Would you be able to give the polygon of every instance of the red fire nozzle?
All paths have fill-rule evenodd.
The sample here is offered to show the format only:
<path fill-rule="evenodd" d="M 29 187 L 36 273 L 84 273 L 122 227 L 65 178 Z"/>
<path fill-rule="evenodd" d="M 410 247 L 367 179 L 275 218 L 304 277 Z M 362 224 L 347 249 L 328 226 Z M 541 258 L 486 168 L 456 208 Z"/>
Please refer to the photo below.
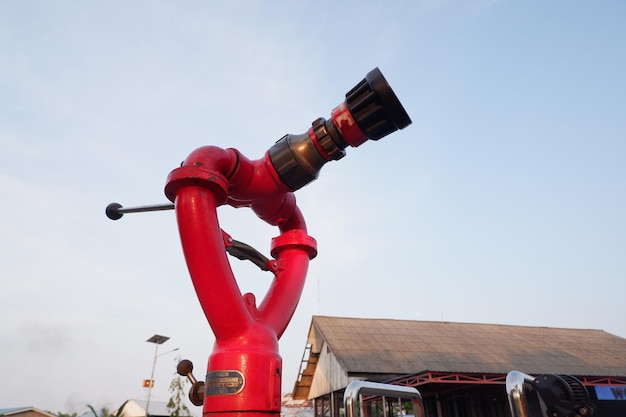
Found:
<path fill-rule="evenodd" d="M 303 288 L 309 261 L 317 255 L 316 241 L 307 234 L 304 218 L 296 204 L 293 192 L 317 178 L 320 169 L 326 162 L 343 158 L 347 145 L 357 147 L 369 139 L 377 140 L 394 131 L 409 126 L 411 120 L 377 67 L 346 95 L 346 101 L 333 110 L 331 120 L 317 119 L 307 133 L 299 135 L 287 135 L 272 146 L 263 158 L 252 162 L 236 150 L 208 146 L 197 149 L 188 156 L 181 166 L 170 173 L 165 189 L 166 197 L 174 203 L 185 258 L 198 298 L 216 338 L 214 349 L 209 359 L 205 383 L 203 414 L 261 414 L 280 414 L 282 364 L 278 348 L 278 341 L 293 315 Z M 266 268 L 274 274 L 274 279 L 262 302 L 258 306 L 253 294 L 241 294 L 225 251 L 233 240 L 220 229 L 216 207 L 226 204 L 235 207 L 249 207 L 264 221 L 279 228 L 280 235 L 272 240 L 270 259 Z"/>

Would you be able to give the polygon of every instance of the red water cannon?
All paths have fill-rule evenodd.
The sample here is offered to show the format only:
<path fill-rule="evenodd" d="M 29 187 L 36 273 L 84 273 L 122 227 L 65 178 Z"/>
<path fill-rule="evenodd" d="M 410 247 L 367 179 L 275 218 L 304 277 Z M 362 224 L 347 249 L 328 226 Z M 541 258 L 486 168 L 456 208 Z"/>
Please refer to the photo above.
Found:
<path fill-rule="evenodd" d="M 318 177 L 321 168 L 325 163 L 342 158 L 348 146 L 357 147 L 370 139 L 377 140 L 410 124 L 411 120 L 377 67 L 345 95 L 345 101 L 332 111 L 330 119 L 317 118 L 306 133 L 281 137 L 259 160 L 249 160 L 237 150 L 206 146 L 193 151 L 180 166 L 169 174 L 165 188 L 166 197 L 175 204 L 126 208 L 114 203 L 107 207 L 107 216 L 118 220 L 124 213 L 175 208 L 183 250 L 190 275 L 200 303 L 216 339 L 209 361 L 204 382 L 197 381 L 191 373 L 192 367 L 190 363 L 179 368 L 179 374 L 188 376 L 193 385 L 190 397 L 195 404 L 203 403 L 203 415 L 258 416 L 280 414 L 282 365 L 278 343 L 298 304 L 304 284 L 309 262 L 317 253 L 316 241 L 307 234 L 306 225 L 293 193 Z M 234 239 L 220 228 L 217 215 L 217 206 L 249 207 L 259 218 L 279 229 L 279 235 L 271 240 L 270 260 L 254 249 Z M 241 294 L 226 253 L 252 261 L 262 269 L 272 273 L 274 278 L 263 300 L 259 304 L 252 293 Z"/>

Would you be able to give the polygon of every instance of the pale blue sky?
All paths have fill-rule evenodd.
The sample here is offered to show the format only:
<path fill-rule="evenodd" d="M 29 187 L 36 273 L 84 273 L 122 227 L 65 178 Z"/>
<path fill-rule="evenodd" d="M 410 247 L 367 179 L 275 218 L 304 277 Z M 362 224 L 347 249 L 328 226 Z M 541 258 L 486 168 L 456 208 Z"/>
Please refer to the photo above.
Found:
<path fill-rule="evenodd" d="M 378 65 L 413 119 L 413 125 L 382 140 L 349 150 L 346 158 L 323 167 L 320 179 L 295 194 L 319 248 L 298 309 L 280 344 L 284 367 L 283 392 L 293 389 L 312 314 L 602 329 L 626 338 L 624 295 L 626 291 L 626 48 L 626 4 L 622 1 L 511 1 L 507 0 L 307 1 L 55 1 L 7 0 L 0 2 L 0 210 L 0 317 L 2 324 L 0 339 L 0 407 L 33 406 L 55 412 L 86 412 L 86 405 L 116 407 L 129 398 L 146 398 L 140 382 L 150 374 L 154 346 L 144 341 L 157 332 L 172 337 L 161 350 L 181 349 L 158 359 L 153 400 L 166 400 L 177 353 L 195 362 L 197 378 L 203 374 L 214 339 L 194 294 L 183 260 L 173 212 L 128 215 L 116 223 L 104 218 L 104 207 L 113 200 L 129 206 L 166 202 L 162 190 L 167 176 L 193 149 L 205 145 L 233 147 L 256 160 L 283 134 L 305 132 L 316 117 L 327 117 L 349 89 Z M 246 210 L 220 209 L 223 229 L 267 254 L 275 231 Z M 250 265 L 232 260 L 242 290 L 263 295 L 271 278 Z"/>

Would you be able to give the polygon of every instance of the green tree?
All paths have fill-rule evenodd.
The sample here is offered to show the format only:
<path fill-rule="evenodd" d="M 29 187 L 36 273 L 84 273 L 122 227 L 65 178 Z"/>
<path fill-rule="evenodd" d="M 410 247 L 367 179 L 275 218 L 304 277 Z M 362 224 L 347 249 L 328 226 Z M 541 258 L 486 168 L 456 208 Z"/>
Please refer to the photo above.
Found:
<path fill-rule="evenodd" d="M 97 412 L 92 405 L 88 404 L 86 405 L 91 412 L 93 413 L 94 417 L 115 417 L 121 415 L 121 411 L 128 401 L 125 401 L 122 405 L 118 410 L 111 412 L 105 405 Z M 77 412 L 70 413 L 58 412 L 56 413 L 50 413 L 58 417 L 79 417 Z"/>
<path fill-rule="evenodd" d="M 78 416 L 77 412 L 69 413 L 58 412 L 56 413 L 51 413 L 59 417 L 78 417 Z"/>
<path fill-rule="evenodd" d="M 170 417 L 188 417 L 192 415 L 189 408 L 184 401 L 186 397 L 186 392 L 185 387 L 188 379 L 182 377 L 176 372 L 174 372 L 175 378 L 171 381 L 169 389 L 171 396 L 167 404 L 167 409 L 170 413 Z M 175 360 L 177 364 L 182 359 L 178 356 Z"/>
<path fill-rule="evenodd" d="M 96 411 L 92 405 L 87 404 L 87 407 L 91 410 L 95 417 L 113 417 L 116 415 L 112 413 L 111 413 L 109 409 L 105 406 L 102 407 L 99 412 L 96 412 Z"/>

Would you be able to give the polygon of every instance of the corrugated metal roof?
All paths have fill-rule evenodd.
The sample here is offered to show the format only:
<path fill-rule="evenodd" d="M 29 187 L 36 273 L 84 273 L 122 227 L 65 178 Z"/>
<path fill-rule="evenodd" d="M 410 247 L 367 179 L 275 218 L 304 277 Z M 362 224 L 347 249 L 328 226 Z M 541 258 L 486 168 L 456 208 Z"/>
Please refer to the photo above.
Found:
<path fill-rule="evenodd" d="M 626 376 L 626 340 L 601 330 L 593 330 L 464 323 L 437 322 L 384 319 L 369 319 L 313 316 L 312 324 L 321 334 L 329 347 L 348 373 L 414 374 L 425 371 L 440 372 L 493 373 L 506 373 L 512 370 L 519 370 L 529 374 L 552 373 L 591 376 Z"/>
<path fill-rule="evenodd" d="M 55 417 L 54 415 L 42 410 L 37 409 L 36 407 L 29 406 L 27 407 L 22 407 L 4 408 L 0 409 L 0 416 L 16 416 L 20 414 L 30 412 L 34 412 L 41 415 L 51 417 Z"/>
<path fill-rule="evenodd" d="M 0 416 L 4 415 L 8 415 L 13 413 L 17 411 L 24 411 L 33 409 L 32 405 L 28 407 L 19 407 L 5 408 L 1 408 L 0 411 Z"/>

